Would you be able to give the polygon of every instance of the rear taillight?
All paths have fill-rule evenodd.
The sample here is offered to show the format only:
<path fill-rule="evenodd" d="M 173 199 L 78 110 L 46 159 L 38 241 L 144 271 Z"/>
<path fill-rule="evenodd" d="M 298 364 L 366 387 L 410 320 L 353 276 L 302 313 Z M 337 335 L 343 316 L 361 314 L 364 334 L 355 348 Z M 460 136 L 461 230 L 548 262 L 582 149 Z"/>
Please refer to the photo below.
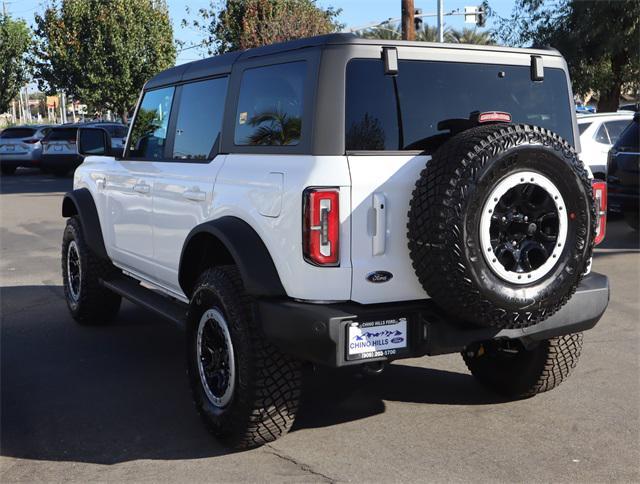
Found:
<path fill-rule="evenodd" d="M 26 139 L 22 141 L 23 143 L 30 144 L 34 144 L 39 142 L 40 140 L 36 138 L 32 139 Z"/>
<path fill-rule="evenodd" d="M 594 244 L 598 245 L 604 240 L 606 232 L 607 201 L 607 184 L 603 181 L 595 181 L 592 183 L 593 193 L 593 197 L 595 202 L 597 215 L 597 222 L 595 239 Z"/>
<path fill-rule="evenodd" d="M 315 265 L 328 266 L 339 266 L 339 232 L 340 228 L 339 209 L 339 190 L 335 188 L 309 188 L 304 191 L 303 198 L 303 248 L 305 260 Z"/>

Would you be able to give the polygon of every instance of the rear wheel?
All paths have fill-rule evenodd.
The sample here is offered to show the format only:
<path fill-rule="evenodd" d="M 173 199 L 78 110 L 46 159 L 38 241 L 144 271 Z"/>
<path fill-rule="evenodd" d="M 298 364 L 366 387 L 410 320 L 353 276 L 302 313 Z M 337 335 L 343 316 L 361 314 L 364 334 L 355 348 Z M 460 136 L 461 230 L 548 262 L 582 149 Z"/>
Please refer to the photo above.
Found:
<path fill-rule="evenodd" d="M 200 277 L 190 303 L 187 333 L 187 351 L 189 376 L 196 406 L 210 431 L 219 439 L 230 447 L 242 449 L 259 446 L 275 440 L 287 432 L 293 423 L 299 405 L 301 382 L 301 367 L 300 362 L 284 354 L 267 342 L 257 322 L 254 302 L 245 292 L 241 278 L 236 268 L 231 265 L 206 270 Z"/>
<path fill-rule="evenodd" d="M 475 344 L 465 349 L 462 355 L 469 370 L 481 383 L 497 393 L 510 398 L 525 398 L 553 389 L 566 379 L 577 364 L 581 352 L 583 340 L 582 332 L 557 337 L 541 342 L 533 348 L 527 349 L 518 341 L 504 341 L 494 340 Z"/>
<path fill-rule="evenodd" d="M 62 266 L 63 284 L 67 305 L 73 318 L 82 325 L 100 325 L 111 321 L 118 313 L 121 302 L 121 297 L 102 286 L 101 279 L 111 278 L 119 272 L 110 262 L 95 255 L 85 242 L 79 219 L 71 216 L 68 220 L 63 236 L 62 251 Z"/>
<path fill-rule="evenodd" d="M 3 166 L 0 168 L 0 172 L 3 174 L 1 175 L 14 175 L 17 169 L 17 167 L 13 166 Z"/>

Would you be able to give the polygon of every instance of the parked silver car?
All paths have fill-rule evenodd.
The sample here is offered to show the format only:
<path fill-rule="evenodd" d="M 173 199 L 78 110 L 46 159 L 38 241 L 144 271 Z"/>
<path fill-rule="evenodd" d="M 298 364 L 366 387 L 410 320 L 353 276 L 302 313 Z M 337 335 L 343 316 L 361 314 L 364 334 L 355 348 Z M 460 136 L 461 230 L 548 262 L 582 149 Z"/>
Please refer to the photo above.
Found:
<path fill-rule="evenodd" d="M 18 167 L 39 167 L 42 153 L 42 139 L 47 135 L 51 128 L 50 126 L 42 125 L 32 125 L 30 126 L 19 126 L 7 128 L 0 133 L 0 161 L 1 173 L 4 175 L 13 175 Z"/>

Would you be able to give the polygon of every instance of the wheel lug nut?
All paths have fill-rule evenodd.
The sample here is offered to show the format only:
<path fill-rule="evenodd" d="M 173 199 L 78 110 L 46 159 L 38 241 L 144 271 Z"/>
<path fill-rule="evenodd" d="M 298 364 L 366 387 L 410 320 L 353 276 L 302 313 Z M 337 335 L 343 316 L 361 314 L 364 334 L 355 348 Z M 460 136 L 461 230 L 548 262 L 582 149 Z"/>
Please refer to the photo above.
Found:
<path fill-rule="evenodd" d="M 506 217 L 504 215 L 501 220 L 503 221 L 501 222 L 505 222 L 506 221 Z"/>
<path fill-rule="evenodd" d="M 528 216 L 524 216 L 524 221 L 527 222 L 528 220 Z"/>

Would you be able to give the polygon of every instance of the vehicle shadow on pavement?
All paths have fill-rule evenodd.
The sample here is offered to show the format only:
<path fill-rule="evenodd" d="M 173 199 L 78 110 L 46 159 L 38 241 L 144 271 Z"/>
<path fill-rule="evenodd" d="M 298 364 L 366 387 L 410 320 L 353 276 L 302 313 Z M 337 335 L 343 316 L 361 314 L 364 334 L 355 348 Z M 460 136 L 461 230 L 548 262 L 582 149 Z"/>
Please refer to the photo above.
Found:
<path fill-rule="evenodd" d="M 186 376 L 183 333 L 177 328 L 130 304 L 124 304 L 117 322 L 103 327 L 86 327 L 76 324 L 68 314 L 60 286 L 1 287 L 1 358 L 0 382 L 1 388 L 0 455 L 25 459 L 109 464 L 140 459 L 193 459 L 218 456 L 229 453 L 212 438 L 203 426 L 192 402 Z"/>
<path fill-rule="evenodd" d="M 1 313 L 1 391 L 0 455 L 26 459 L 110 464 L 141 459 L 192 459 L 229 454 L 204 428 L 192 402 L 186 376 L 183 331 L 126 302 L 116 322 L 102 327 L 81 326 L 72 321 L 67 311 L 61 286 L 8 286 L 0 289 Z M 470 375 L 403 365 L 391 365 L 381 376 L 364 379 L 343 372 L 327 371 L 307 374 L 305 396 L 294 430 L 335 425 L 385 412 L 384 400 L 449 405 L 476 405 L 496 403 L 498 399 L 481 388 Z"/>
<path fill-rule="evenodd" d="M 376 415 L 385 412 L 385 401 L 438 405 L 491 405 L 509 401 L 481 387 L 470 374 L 391 363 L 381 375 L 363 378 L 359 377 L 352 372 L 340 370 L 335 371 L 321 370 L 316 374 L 307 376 L 301 409 L 293 430 L 301 430 L 306 428 L 325 427 Z"/>
<path fill-rule="evenodd" d="M 73 190 L 73 180 L 72 176 L 62 177 L 58 177 L 42 174 L 39 170 L 33 169 L 19 168 L 15 175 L 7 176 L 0 176 L 0 194 L 28 194 L 66 192 Z"/>

